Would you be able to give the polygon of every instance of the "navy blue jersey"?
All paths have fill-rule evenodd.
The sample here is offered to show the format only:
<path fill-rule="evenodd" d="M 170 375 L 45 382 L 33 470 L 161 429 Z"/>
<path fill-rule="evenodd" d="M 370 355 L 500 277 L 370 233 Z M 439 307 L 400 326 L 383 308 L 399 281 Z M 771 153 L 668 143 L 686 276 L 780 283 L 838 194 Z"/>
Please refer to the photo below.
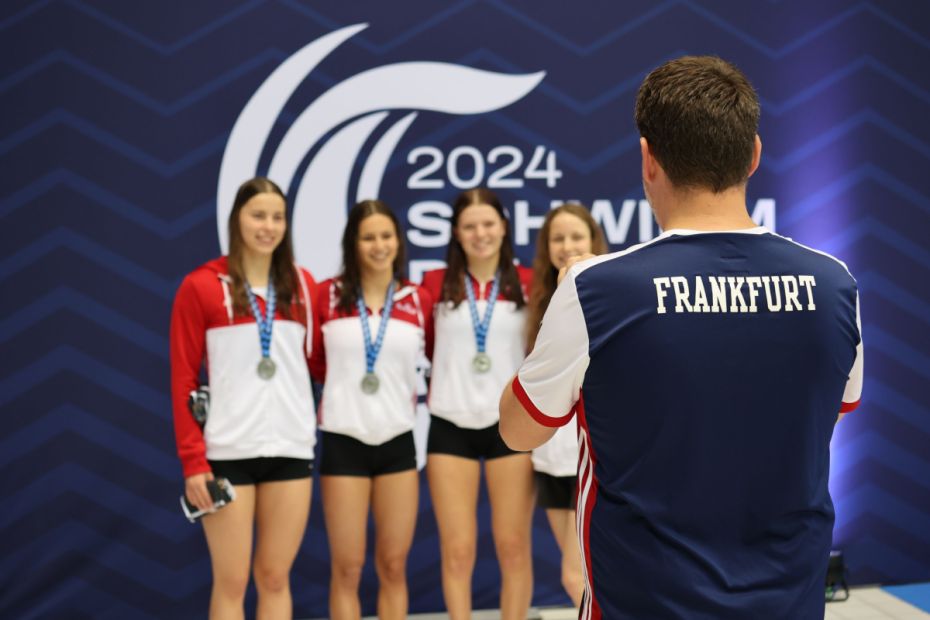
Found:
<path fill-rule="evenodd" d="M 580 456 L 577 514 L 588 590 L 582 618 L 823 619 L 824 582 L 835 515 L 828 489 L 829 445 L 838 413 L 856 408 L 861 390 L 862 354 L 856 282 L 841 262 L 760 228 L 727 232 L 668 231 L 651 242 L 574 266 L 551 300 L 534 349 L 518 373 L 512 387 L 525 408 L 543 425 L 558 426 L 578 416 Z"/>

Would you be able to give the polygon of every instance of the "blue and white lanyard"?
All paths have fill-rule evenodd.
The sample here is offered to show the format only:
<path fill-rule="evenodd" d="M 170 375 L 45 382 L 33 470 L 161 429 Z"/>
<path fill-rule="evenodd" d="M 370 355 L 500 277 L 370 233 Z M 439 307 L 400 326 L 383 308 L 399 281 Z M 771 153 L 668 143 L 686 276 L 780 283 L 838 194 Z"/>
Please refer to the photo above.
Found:
<path fill-rule="evenodd" d="M 494 277 L 489 295 L 484 317 L 479 319 L 475 295 L 472 284 L 469 280 L 468 274 L 465 274 L 465 288 L 475 335 L 478 353 L 485 353 L 486 340 L 494 308 L 499 292 L 500 275 L 499 272 Z"/>
<path fill-rule="evenodd" d="M 273 278 L 269 274 L 266 296 L 266 312 L 263 318 L 259 308 L 256 297 L 247 281 L 245 284 L 246 291 L 253 316 L 258 326 L 260 339 L 261 350 L 263 358 L 269 358 L 274 316 L 276 304 L 276 293 L 273 282 Z"/>
<path fill-rule="evenodd" d="M 371 333 L 369 323 L 368 312 L 361 289 L 357 293 L 357 306 L 361 322 L 366 356 L 366 373 L 373 373 L 374 366 L 382 346 L 387 325 L 393 308 L 395 284 L 393 280 L 389 285 L 383 307 L 382 314 L 375 342 L 371 343 Z"/>

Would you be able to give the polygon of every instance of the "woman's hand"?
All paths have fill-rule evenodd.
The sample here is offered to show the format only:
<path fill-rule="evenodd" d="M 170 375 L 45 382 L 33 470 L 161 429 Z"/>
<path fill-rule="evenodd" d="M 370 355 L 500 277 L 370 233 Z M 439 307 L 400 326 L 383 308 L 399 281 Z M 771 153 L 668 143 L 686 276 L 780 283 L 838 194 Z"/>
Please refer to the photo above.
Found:
<path fill-rule="evenodd" d="M 190 502 L 200 510 L 210 510 L 213 506 L 213 502 L 206 485 L 207 481 L 215 479 L 211 471 L 199 474 L 196 474 L 185 479 L 185 495 Z"/>
<path fill-rule="evenodd" d="M 559 271 L 557 279 L 557 283 L 561 283 L 570 268 L 577 263 L 595 257 L 595 255 L 591 253 L 587 253 L 585 254 L 571 257 L 567 259 L 566 263 Z"/>

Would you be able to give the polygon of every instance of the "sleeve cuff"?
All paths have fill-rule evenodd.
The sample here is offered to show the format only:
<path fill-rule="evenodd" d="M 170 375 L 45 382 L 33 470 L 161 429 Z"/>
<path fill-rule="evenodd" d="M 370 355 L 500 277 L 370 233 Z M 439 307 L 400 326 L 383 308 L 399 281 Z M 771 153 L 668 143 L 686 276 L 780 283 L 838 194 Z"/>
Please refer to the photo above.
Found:
<path fill-rule="evenodd" d="M 523 407 L 534 420 L 541 425 L 552 428 L 561 427 L 568 423 L 574 414 L 574 410 L 570 410 L 566 415 L 556 418 L 550 417 L 538 409 L 529 397 L 519 380 L 519 376 L 516 376 L 512 383 L 512 390 L 514 394 Z"/>
<path fill-rule="evenodd" d="M 188 459 L 182 459 L 182 468 L 184 477 L 188 478 L 194 475 L 211 472 L 212 470 L 204 454 L 196 457 L 191 457 Z"/>
<path fill-rule="evenodd" d="M 845 402 L 841 402 L 840 413 L 846 413 L 850 412 L 854 410 L 859 406 L 860 400 L 858 400 L 850 403 Z"/>

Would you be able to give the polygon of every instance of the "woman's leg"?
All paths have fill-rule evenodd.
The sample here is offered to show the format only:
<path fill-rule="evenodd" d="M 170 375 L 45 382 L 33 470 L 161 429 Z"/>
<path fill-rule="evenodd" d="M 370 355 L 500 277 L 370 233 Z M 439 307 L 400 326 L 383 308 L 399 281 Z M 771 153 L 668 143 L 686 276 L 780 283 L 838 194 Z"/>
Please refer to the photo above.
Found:
<path fill-rule="evenodd" d="M 531 526 L 534 503 L 533 469 L 529 454 L 522 453 L 486 460 L 485 468 L 492 513 L 492 531 L 502 577 L 501 596 L 501 620 L 525 619 L 531 601 L 533 582 L 531 546 Z"/>
<path fill-rule="evenodd" d="M 243 603 L 249 579 L 256 492 L 254 485 L 235 485 L 236 499 L 215 513 L 204 516 L 202 522 L 209 550 L 213 575 L 209 614 L 213 620 L 244 619 Z"/>
<path fill-rule="evenodd" d="M 552 531 L 562 555 L 561 572 L 561 583 L 576 607 L 580 607 L 584 586 L 584 579 L 582 570 L 580 550 L 577 536 L 575 532 L 575 518 L 576 514 L 574 510 L 550 508 L 545 511 Z"/>
<path fill-rule="evenodd" d="M 566 509 L 552 508 L 547 508 L 545 512 L 553 534 L 560 552 L 564 554 L 564 547 L 567 529 L 566 519 L 568 519 L 570 511 Z"/>
<path fill-rule="evenodd" d="M 418 497 L 418 475 L 415 469 L 377 476 L 373 480 L 372 507 L 376 528 L 375 551 L 375 561 L 379 582 L 378 605 L 378 617 L 382 620 L 402 619 L 407 617 L 408 599 L 406 564 L 416 525 Z"/>
<path fill-rule="evenodd" d="M 439 531 L 442 568 L 442 584 L 445 603 L 451 620 L 464 620 L 471 616 L 471 579 L 475 561 L 477 538 L 477 501 L 480 478 L 480 467 L 478 461 L 448 454 L 432 453 L 428 455 L 427 472 L 433 506 Z"/>
<path fill-rule="evenodd" d="M 257 542 L 253 569 L 258 595 L 257 618 L 262 620 L 289 619 L 293 616 L 289 577 L 291 568 L 304 536 L 310 508 L 312 478 L 259 483 L 256 488 L 256 530 Z"/>
<path fill-rule="evenodd" d="M 576 510 L 557 510 L 565 515 L 562 538 L 564 542 L 560 545 L 562 552 L 562 584 L 572 600 L 575 607 L 580 607 L 585 586 L 579 542 L 576 530 Z"/>
<path fill-rule="evenodd" d="M 371 478 L 360 476 L 323 475 L 321 479 L 322 501 L 331 558 L 331 571 L 329 607 L 331 620 L 351 619 L 356 620 L 362 616 L 358 592 L 365 555 L 367 522 L 372 483 Z"/>

